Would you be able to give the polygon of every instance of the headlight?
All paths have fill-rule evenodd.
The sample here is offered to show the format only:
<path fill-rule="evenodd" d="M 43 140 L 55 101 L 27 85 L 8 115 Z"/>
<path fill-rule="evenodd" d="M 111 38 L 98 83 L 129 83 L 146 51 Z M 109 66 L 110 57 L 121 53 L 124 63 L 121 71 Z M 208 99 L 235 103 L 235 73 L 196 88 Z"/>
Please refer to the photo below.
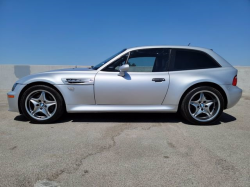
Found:
<path fill-rule="evenodd" d="M 19 83 L 15 83 L 12 88 L 12 91 L 14 91 L 16 87 L 18 84 Z"/>

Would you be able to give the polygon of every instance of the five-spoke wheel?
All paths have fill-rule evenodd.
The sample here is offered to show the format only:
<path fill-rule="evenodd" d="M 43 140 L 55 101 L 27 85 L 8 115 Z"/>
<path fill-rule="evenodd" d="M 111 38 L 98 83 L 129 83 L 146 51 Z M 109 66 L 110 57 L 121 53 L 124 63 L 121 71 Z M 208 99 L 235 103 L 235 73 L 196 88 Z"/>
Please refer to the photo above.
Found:
<path fill-rule="evenodd" d="M 190 113 L 196 120 L 201 121 L 207 121 L 212 120 L 212 118 L 216 116 L 220 109 L 220 103 L 218 98 L 213 92 L 207 91 L 204 90 L 204 91 L 197 92 L 197 93 L 193 95 L 194 96 L 190 99 L 189 106 L 189 111 Z"/>
<path fill-rule="evenodd" d="M 212 122 L 218 119 L 220 116 L 223 110 L 224 102 L 223 98 L 221 94 L 217 89 L 211 87 L 205 86 L 201 86 L 203 87 L 198 87 L 192 90 L 186 94 L 181 105 L 181 112 L 184 118 L 188 120 L 190 122 L 194 124 L 207 124 Z"/>
<path fill-rule="evenodd" d="M 50 92 L 43 90 L 38 90 L 31 92 L 26 99 L 25 104 L 26 110 L 30 115 L 39 120 L 44 120 L 48 119 L 53 116 L 57 108 L 57 103 L 55 98 Z"/>
<path fill-rule="evenodd" d="M 30 87 L 26 90 L 22 96 L 21 101 L 21 109 L 24 115 L 29 119 L 34 122 L 39 123 L 47 123 L 55 121 L 57 119 L 63 114 L 64 110 L 64 103 L 62 97 L 58 92 L 58 91 L 51 87 L 43 85 L 38 85 Z"/>

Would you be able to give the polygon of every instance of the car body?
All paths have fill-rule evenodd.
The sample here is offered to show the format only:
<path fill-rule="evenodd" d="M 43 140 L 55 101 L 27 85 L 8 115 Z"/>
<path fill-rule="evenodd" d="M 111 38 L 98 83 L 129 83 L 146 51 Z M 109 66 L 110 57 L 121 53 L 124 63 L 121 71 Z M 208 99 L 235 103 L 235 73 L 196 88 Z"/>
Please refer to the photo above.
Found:
<path fill-rule="evenodd" d="M 232 83 L 237 81 L 237 70 L 225 60 L 213 51 L 205 48 L 184 46 L 146 46 L 144 47 L 136 47 L 123 50 L 93 68 L 76 68 L 56 70 L 30 75 L 19 79 L 14 85 L 14 89 L 8 93 L 9 111 L 24 113 L 21 102 L 21 98 L 25 91 L 32 86 L 41 85 L 50 87 L 60 94 L 63 100 L 65 109 L 69 113 L 100 112 L 177 112 L 186 94 L 196 87 L 207 86 L 215 89 L 220 92 L 223 99 L 223 105 L 219 108 L 226 109 L 232 107 L 238 102 L 242 94 L 242 90 Z M 37 118 L 37 122 L 46 120 Z M 206 123 L 203 121 L 198 121 L 198 123 Z M 205 122 L 211 122 L 211 119 Z M 211 97 L 215 98 L 207 92 Z M 198 108 L 203 106 L 197 106 Z"/>

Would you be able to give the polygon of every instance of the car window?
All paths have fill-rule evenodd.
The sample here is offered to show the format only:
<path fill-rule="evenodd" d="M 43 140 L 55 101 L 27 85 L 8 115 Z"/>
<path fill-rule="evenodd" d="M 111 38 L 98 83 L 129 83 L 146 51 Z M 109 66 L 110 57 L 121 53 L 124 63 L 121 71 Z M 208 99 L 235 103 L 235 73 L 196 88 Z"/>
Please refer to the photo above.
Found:
<path fill-rule="evenodd" d="M 167 71 L 167 67 L 169 56 L 169 49 L 162 49 L 156 48 L 154 49 L 146 49 L 131 51 L 130 54 L 129 58 L 127 63 L 128 63 L 130 67 L 128 72 L 156 72 Z"/>
<path fill-rule="evenodd" d="M 162 49 L 157 48 L 153 49 L 145 49 L 132 51 L 129 53 L 123 56 L 106 67 L 101 71 L 111 71 L 118 72 L 120 66 L 126 63 L 129 64 L 129 68 L 128 72 L 162 72 L 167 71 L 169 56 L 169 49 Z M 129 55 L 129 59 L 127 61 L 127 59 Z"/>
<path fill-rule="evenodd" d="M 124 55 L 123 56 L 116 60 L 112 63 L 103 69 L 102 71 L 108 71 L 115 72 L 119 72 L 119 70 L 120 66 L 124 65 L 126 63 L 128 56 L 129 53 L 128 53 Z"/>
<path fill-rule="evenodd" d="M 112 59 L 126 50 L 127 49 L 124 49 L 115 54 L 110 57 L 102 62 L 93 67 L 94 70 L 97 70 L 98 69 Z"/>
<path fill-rule="evenodd" d="M 198 69 L 215 68 L 220 67 L 218 63 L 211 57 L 207 54 L 203 52 L 199 51 L 191 50 L 182 50 L 177 49 L 176 51 L 175 49 L 175 56 L 174 65 L 172 69 L 173 70 L 191 70 Z"/>
<path fill-rule="evenodd" d="M 156 57 L 131 57 L 133 58 L 129 58 L 128 62 L 129 66 L 129 71 L 127 72 L 152 72 Z"/>

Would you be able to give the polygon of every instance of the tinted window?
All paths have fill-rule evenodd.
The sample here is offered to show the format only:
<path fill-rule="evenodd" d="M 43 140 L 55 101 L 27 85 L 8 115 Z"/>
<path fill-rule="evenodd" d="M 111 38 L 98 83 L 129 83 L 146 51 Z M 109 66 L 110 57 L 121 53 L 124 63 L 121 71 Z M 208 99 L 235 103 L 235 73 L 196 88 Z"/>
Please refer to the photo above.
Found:
<path fill-rule="evenodd" d="M 203 52 L 192 50 L 175 50 L 175 58 L 174 65 L 172 69 L 173 70 L 187 70 L 198 69 L 215 68 L 220 67 L 216 61 L 211 57 L 207 54 Z"/>
<path fill-rule="evenodd" d="M 160 72 L 167 71 L 167 67 L 169 58 L 169 49 L 161 49 L 155 48 L 157 49 L 147 49 L 131 51 L 130 54 L 127 54 L 123 56 L 119 59 L 114 62 L 102 70 L 105 71 L 119 71 L 119 67 L 127 62 L 128 63 L 130 67 L 128 72 Z M 127 60 L 128 55 L 129 55 L 129 59 Z"/>
<path fill-rule="evenodd" d="M 169 49 L 159 49 L 155 48 L 157 49 L 147 49 L 131 51 L 129 58 L 127 63 L 130 65 L 129 72 L 160 72 L 167 71 L 167 67 L 169 56 Z"/>
<path fill-rule="evenodd" d="M 102 62 L 93 67 L 94 70 L 97 70 L 98 69 L 112 59 L 126 50 L 127 49 L 124 49 L 115 54 L 110 57 Z"/>
<path fill-rule="evenodd" d="M 116 60 L 112 63 L 103 69 L 102 71 L 108 71 L 115 72 L 119 72 L 119 68 L 120 66 L 125 64 L 127 60 L 128 56 L 128 53 L 124 55 L 120 58 Z"/>

